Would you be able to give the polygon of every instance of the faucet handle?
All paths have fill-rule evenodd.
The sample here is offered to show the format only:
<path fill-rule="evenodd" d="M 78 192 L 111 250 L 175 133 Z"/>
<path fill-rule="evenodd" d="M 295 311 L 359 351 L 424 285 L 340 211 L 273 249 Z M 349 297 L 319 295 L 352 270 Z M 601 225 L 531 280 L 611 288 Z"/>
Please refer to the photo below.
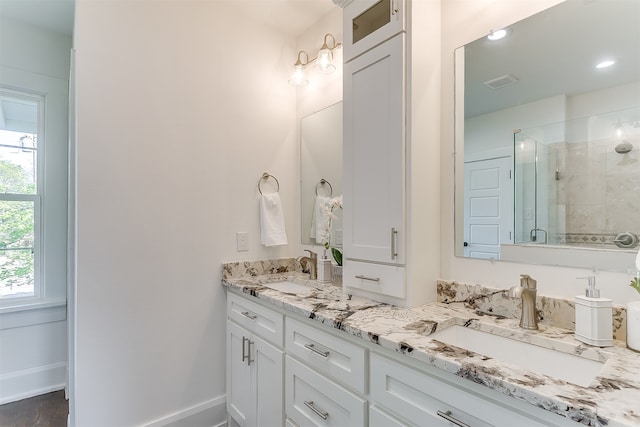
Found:
<path fill-rule="evenodd" d="M 529 275 L 525 274 L 521 274 L 520 277 L 520 284 L 522 288 L 536 289 L 537 287 L 537 281 L 530 277 Z"/>
<path fill-rule="evenodd" d="M 308 250 L 304 250 L 308 252 L 309 252 L 310 258 L 313 259 L 317 259 L 318 254 L 317 253 L 307 249 Z"/>

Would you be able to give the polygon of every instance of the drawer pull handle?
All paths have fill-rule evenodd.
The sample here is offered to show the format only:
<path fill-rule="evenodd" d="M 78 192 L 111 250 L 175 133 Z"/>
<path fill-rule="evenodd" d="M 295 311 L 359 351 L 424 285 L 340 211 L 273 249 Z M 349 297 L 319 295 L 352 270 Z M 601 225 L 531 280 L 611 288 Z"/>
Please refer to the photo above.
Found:
<path fill-rule="evenodd" d="M 315 407 L 313 401 L 304 401 L 305 406 L 306 406 L 319 416 L 324 420 L 327 420 L 329 413 L 327 412 L 323 412 Z"/>
<path fill-rule="evenodd" d="M 356 275 L 355 278 L 365 280 L 377 282 L 381 281 L 380 280 L 380 278 L 374 278 L 361 275 Z"/>
<path fill-rule="evenodd" d="M 313 352 L 327 359 L 330 353 L 329 351 L 322 351 L 317 349 L 314 344 L 305 344 L 304 347 Z"/>
<path fill-rule="evenodd" d="M 247 311 L 243 312 L 241 312 L 242 315 L 252 320 L 256 320 L 257 318 L 257 316 Z"/>
<path fill-rule="evenodd" d="M 450 411 L 443 412 L 439 410 L 438 409 L 437 414 L 437 415 L 445 419 L 455 425 L 461 427 L 470 427 L 469 425 L 457 419 L 451 415 L 453 413 Z"/>

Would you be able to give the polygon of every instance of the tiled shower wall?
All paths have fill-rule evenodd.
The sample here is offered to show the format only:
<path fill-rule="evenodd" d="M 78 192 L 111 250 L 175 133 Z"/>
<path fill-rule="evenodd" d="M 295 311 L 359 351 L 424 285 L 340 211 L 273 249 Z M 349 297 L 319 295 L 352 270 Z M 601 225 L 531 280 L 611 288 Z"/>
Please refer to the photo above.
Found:
<path fill-rule="evenodd" d="M 557 164 L 557 177 L 554 168 L 549 168 L 549 183 L 556 186 L 556 191 L 550 191 L 550 223 L 558 225 L 550 228 L 550 243 L 616 248 L 612 239 L 620 232 L 632 232 L 640 236 L 638 217 L 640 210 L 640 137 L 626 139 L 635 147 L 631 152 L 624 154 L 616 153 L 615 147 L 618 142 L 615 138 L 603 139 L 587 142 L 556 143 L 548 150 L 547 157 L 550 165 Z"/>

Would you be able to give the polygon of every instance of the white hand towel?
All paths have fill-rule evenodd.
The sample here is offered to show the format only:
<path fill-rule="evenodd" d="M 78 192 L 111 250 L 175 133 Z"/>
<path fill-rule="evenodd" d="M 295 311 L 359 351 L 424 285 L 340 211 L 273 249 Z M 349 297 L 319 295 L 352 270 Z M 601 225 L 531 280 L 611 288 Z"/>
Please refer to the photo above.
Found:
<path fill-rule="evenodd" d="M 328 204 L 330 199 L 324 196 L 316 196 L 312 213 L 312 222 L 311 226 L 310 237 L 316 240 L 317 244 L 323 242 L 325 236 L 328 218 L 327 215 Z"/>
<path fill-rule="evenodd" d="M 266 246 L 284 245 L 288 243 L 286 234 L 284 218 L 279 192 L 268 194 L 262 194 L 260 201 L 261 242 Z"/>

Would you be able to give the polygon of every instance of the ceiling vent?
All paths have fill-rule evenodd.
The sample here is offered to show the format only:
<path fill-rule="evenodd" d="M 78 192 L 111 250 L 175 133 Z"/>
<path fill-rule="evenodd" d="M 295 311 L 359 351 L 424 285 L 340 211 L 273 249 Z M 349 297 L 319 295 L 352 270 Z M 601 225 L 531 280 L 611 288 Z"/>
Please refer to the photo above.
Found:
<path fill-rule="evenodd" d="M 491 89 L 497 89 L 506 87 L 514 84 L 520 81 L 516 78 L 508 74 L 485 82 L 483 83 Z"/>

